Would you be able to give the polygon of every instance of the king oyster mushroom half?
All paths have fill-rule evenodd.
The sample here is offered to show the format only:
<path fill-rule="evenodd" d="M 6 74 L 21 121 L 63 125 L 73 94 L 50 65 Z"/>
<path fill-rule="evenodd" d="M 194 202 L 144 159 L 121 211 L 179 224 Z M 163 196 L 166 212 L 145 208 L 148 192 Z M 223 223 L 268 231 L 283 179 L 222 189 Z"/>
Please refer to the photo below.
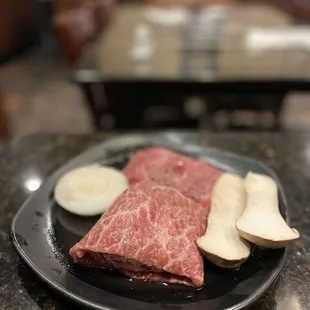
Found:
<path fill-rule="evenodd" d="M 217 181 L 212 191 L 211 204 L 211 208 L 208 220 L 208 226 L 205 235 L 196 240 L 196 244 L 206 258 L 217 266 L 225 268 L 237 268 L 246 261 L 250 254 L 251 247 L 249 242 L 241 238 L 236 228 L 236 221 L 243 213 L 246 203 L 246 193 L 244 181 L 241 177 L 228 173 L 224 173 Z"/>
<path fill-rule="evenodd" d="M 268 248 L 281 248 L 286 246 L 300 237 L 298 231 L 289 227 L 283 218 L 279 210 L 278 191 L 276 182 L 270 177 L 265 175 L 249 172 L 245 179 L 245 184 L 247 195 L 247 204 L 244 212 L 236 224 L 236 227 L 241 237 L 257 245 Z"/>

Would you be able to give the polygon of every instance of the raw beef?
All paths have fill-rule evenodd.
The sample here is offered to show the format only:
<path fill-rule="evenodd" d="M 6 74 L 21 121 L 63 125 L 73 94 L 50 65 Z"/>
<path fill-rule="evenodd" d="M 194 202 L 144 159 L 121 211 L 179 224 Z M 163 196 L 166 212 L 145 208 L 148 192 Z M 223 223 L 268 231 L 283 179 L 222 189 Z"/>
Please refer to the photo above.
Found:
<path fill-rule="evenodd" d="M 207 221 L 206 207 L 185 196 L 177 189 L 156 184 L 149 181 L 144 181 L 130 186 L 115 202 L 106 212 L 86 236 L 69 251 L 75 262 L 92 267 L 114 268 L 133 278 L 173 283 L 179 283 L 195 287 L 202 286 L 204 277 L 203 260 L 195 244 L 196 238 L 204 234 Z"/>
<path fill-rule="evenodd" d="M 131 160 L 123 170 L 123 173 L 127 176 L 130 185 L 143 180 L 149 180 L 162 185 L 171 186 L 181 191 L 186 196 L 206 205 L 209 205 L 210 196 L 214 184 L 221 174 L 221 171 L 201 160 L 196 160 L 187 156 L 181 155 L 164 148 L 156 147 L 152 147 L 144 150 L 137 151 Z"/>

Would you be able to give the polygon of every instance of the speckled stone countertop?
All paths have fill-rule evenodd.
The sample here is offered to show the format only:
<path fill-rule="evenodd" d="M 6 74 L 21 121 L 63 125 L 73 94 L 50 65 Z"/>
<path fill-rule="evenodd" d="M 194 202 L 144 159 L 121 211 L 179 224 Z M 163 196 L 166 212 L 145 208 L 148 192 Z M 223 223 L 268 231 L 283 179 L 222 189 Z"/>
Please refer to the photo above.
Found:
<path fill-rule="evenodd" d="M 14 140 L 0 155 L 0 303 L 0 309 L 20 309 L 24 310 L 33 309 L 77 309 L 77 307 L 67 304 L 36 279 L 35 275 L 21 261 L 11 245 L 8 231 L 10 223 L 15 213 L 31 193 L 38 187 L 40 182 L 46 178 L 66 161 L 92 145 L 104 140 L 108 136 L 101 134 L 90 136 L 51 135 L 36 135 L 28 136 Z M 290 248 L 287 263 L 277 282 L 267 294 L 253 309 L 258 310 L 303 310 L 310 309 L 310 174 L 310 134 L 302 133 L 278 134 L 238 133 L 213 134 L 203 132 L 199 133 L 185 133 L 186 138 L 203 144 L 247 155 L 265 163 L 276 171 L 286 191 L 292 218 L 292 226 L 298 229 L 301 234 L 301 239 Z"/>

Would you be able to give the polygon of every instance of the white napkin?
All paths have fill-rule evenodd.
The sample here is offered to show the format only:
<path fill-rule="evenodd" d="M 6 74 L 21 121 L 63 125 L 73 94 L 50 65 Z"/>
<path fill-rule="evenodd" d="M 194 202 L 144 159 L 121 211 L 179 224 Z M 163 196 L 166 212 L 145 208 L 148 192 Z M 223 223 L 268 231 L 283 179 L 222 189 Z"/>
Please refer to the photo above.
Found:
<path fill-rule="evenodd" d="M 298 49 L 310 50 L 310 27 L 295 26 L 287 28 L 253 28 L 247 31 L 246 35 L 245 33 L 244 44 L 246 49 L 253 52 L 258 52 L 268 50 Z"/>

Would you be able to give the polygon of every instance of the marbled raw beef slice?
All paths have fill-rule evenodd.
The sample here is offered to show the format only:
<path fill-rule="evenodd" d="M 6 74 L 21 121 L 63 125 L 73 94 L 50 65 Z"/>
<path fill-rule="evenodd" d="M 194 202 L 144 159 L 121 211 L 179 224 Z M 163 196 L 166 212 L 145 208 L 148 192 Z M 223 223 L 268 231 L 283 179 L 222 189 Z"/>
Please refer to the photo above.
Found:
<path fill-rule="evenodd" d="M 115 202 L 106 212 L 86 236 L 69 251 L 75 262 L 92 267 L 114 268 L 133 278 L 174 283 L 179 283 L 195 287 L 199 287 L 203 284 L 204 274 L 202 257 L 195 244 L 196 238 L 205 232 L 207 220 L 207 214 L 203 205 L 186 197 L 175 188 L 159 185 L 149 181 L 144 181 L 130 186 Z"/>
<path fill-rule="evenodd" d="M 223 172 L 204 161 L 191 158 L 174 152 L 165 148 L 157 147 L 151 147 L 146 149 L 138 151 L 135 154 L 123 170 L 123 172 L 127 177 L 130 184 L 132 184 L 145 180 L 149 180 L 161 185 L 171 186 L 178 189 L 180 191 L 186 196 L 191 198 L 198 202 L 202 203 L 209 206 L 212 189 L 216 181 Z"/>

